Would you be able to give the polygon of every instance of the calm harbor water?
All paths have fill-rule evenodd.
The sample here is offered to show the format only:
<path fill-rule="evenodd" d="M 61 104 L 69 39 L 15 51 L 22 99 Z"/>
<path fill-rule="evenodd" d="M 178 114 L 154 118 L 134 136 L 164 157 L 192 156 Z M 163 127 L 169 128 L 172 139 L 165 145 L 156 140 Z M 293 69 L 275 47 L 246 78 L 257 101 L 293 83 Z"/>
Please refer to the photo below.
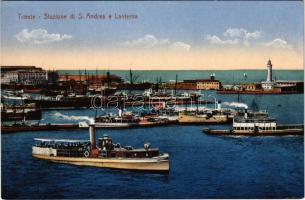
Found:
<path fill-rule="evenodd" d="M 190 79 L 204 79 L 209 78 L 211 74 L 215 74 L 215 78 L 226 84 L 231 83 L 254 82 L 259 82 L 265 80 L 267 71 L 265 70 L 132 70 L 133 75 L 138 76 L 136 82 L 140 82 L 144 80 L 150 82 L 156 82 L 157 78 L 163 81 L 174 81 L 178 74 L 178 81 Z M 273 78 L 277 80 L 304 80 L 304 70 L 273 70 Z M 129 80 L 129 70 L 110 70 L 110 73 L 121 77 L 125 80 Z M 59 73 L 63 75 L 66 74 L 71 74 L 78 75 L 80 70 L 60 70 Z M 87 69 L 86 73 L 91 74 L 106 74 L 106 70 L 88 70 Z M 85 70 L 81 70 L 81 74 L 85 74 Z M 243 76 L 246 72 L 247 77 Z"/>
<path fill-rule="evenodd" d="M 304 196 L 304 138 L 299 136 L 236 137 L 212 136 L 206 135 L 201 131 L 205 126 L 183 126 L 173 125 L 166 127 L 142 128 L 131 129 L 109 130 L 97 129 L 97 137 L 107 134 L 112 137 L 115 142 L 136 147 L 142 147 L 143 143 L 150 142 L 153 147 L 159 147 L 160 151 L 170 153 L 170 171 L 168 175 L 135 172 L 76 166 L 63 164 L 58 164 L 36 159 L 31 157 L 31 147 L 34 143 L 33 138 L 38 137 L 43 138 L 88 139 L 88 130 L 75 130 L 63 131 L 18 133 L 1 135 L 2 143 L 1 153 L 2 165 L 2 198 L 26 198 L 30 199 L 37 198 L 300 198 Z M 276 118 L 281 123 L 304 123 L 304 94 L 294 94 L 292 95 L 241 95 L 240 100 L 250 106 L 254 98 L 260 109 L 266 109 L 272 117 Z M 61 110 L 44 112 L 42 122 L 67 123 L 76 122 L 95 115 L 95 110 Z M 206 95 L 213 94 L 224 102 L 237 102 L 237 95 L 217 95 L 213 92 L 201 91 Z M 229 125 L 207 126 L 214 128 L 225 128 Z M 294 77 L 285 79 L 298 79 Z"/>

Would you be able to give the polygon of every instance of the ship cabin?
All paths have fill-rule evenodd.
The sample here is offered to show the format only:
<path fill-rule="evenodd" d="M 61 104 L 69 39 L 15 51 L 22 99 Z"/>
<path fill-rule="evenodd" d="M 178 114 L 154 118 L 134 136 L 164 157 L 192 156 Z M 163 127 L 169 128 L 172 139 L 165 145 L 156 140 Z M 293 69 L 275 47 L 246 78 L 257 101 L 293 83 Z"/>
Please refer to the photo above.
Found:
<path fill-rule="evenodd" d="M 145 143 L 143 148 L 135 149 L 130 146 L 121 146 L 118 142 L 117 144 L 113 144 L 112 140 L 109 136 L 105 135 L 103 137 L 98 139 L 98 143 L 97 148 L 92 142 L 85 140 L 75 140 L 53 139 L 45 139 L 35 138 L 36 144 L 32 148 L 32 154 L 39 155 L 55 157 L 79 157 L 112 158 L 150 158 L 154 157 L 159 156 L 159 152 L 158 148 L 151 148 L 149 143 Z"/>
<path fill-rule="evenodd" d="M 197 109 L 199 110 L 187 110 L 180 112 L 179 111 L 179 115 L 183 115 L 196 116 L 207 117 L 209 118 L 216 115 L 227 115 L 227 116 L 233 111 L 226 110 L 228 111 L 213 109 L 207 109 L 201 110 Z"/>
<path fill-rule="evenodd" d="M 89 150 L 90 148 L 90 142 L 86 140 L 74 140 L 54 139 L 49 139 L 33 138 L 36 142 L 35 146 L 33 146 L 32 150 L 34 155 L 35 154 L 49 156 L 53 156 L 74 157 L 84 157 L 85 152 Z"/>
<path fill-rule="evenodd" d="M 160 115 L 175 116 L 177 116 L 179 112 L 180 111 L 178 111 L 173 108 L 163 108 L 159 109 L 156 109 L 155 112 Z"/>
<path fill-rule="evenodd" d="M 133 116 L 126 116 L 124 115 L 120 117 L 121 116 L 114 116 L 107 115 L 103 116 L 99 116 L 95 118 L 95 122 L 98 123 L 136 123 L 140 120 L 137 117 Z"/>
<path fill-rule="evenodd" d="M 98 147 L 101 151 L 100 156 L 106 158 L 149 158 L 159 156 L 159 152 L 158 148 L 151 148 L 149 143 L 144 143 L 144 148 L 134 149 L 133 147 L 129 146 L 121 146 L 118 142 L 117 144 L 113 144 L 112 140 L 109 136 L 105 135 L 103 137 L 98 139 Z"/>
<path fill-rule="evenodd" d="M 253 132 L 255 133 L 264 131 L 263 132 L 275 131 L 277 129 L 277 125 L 276 120 L 268 117 L 263 116 L 259 117 L 257 116 L 253 117 L 241 116 L 237 116 L 239 117 L 235 117 L 233 121 L 233 126 L 232 128 L 234 132 Z"/>

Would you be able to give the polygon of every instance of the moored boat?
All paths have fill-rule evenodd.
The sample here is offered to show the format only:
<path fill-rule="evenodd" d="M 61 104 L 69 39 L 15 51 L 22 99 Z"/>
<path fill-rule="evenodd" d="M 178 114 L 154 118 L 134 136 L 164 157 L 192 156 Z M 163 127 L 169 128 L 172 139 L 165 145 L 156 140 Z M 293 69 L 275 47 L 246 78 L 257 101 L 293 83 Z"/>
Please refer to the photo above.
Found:
<path fill-rule="evenodd" d="M 8 121 L 27 120 L 40 120 L 42 116 L 42 111 L 38 108 L 36 108 L 35 104 L 15 105 L 9 105 L 1 104 L 1 122 Z"/>
<path fill-rule="evenodd" d="M 1 128 L 1 133 L 5 134 L 6 133 L 24 132 L 35 131 L 46 131 L 57 130 L 78 129 L 80 125 L 76 124 L 49 124 L 51 123 L 45 124 L 37 124 L 31 125 L 23 123 L 20 124 L 4 125 L 2 123 Z"/>
<path fill-rule="evenodd" d="M 255 115 L 255 114 L 249 117 L 246 110 L 244 116 L 237 116 L 233 119 L 233 123 L 232 128 L 228 129 L 219 130 L 215 130 L 206 128 L 202 130 L 207 134 L 218 135 L 241 135 L 254 136 L 277 135 L 304 135 L 304 124 L 278 124 L 275 119 L 271 118 L 266 115 L 259 115 L 261 114 Z"/>
<path fill-rule="evenodd" d="M 140 122 L 139 120 L 138 125 L 139 127 L 143 127 L 160 126 L 165 126 L 171 124 L 173 124 L 174 123 L 167 118 L 165 117 L 160 117 L 160 116 L 156 114 L 157 115 L 149 114 L 151 115 L 146 115 L 140 118 Z"/>
<path fill-rule="evenodd" d="M 219 124 L 228 123 L 229 121 L 228 115 L 220 113 L 215 110 L 211 111 L 201 112 L 180 112 L 179 115 L 178 120 L 179 124 Z"/>
<path fill-rule="evenodd" d="M 103 137 L 98 139 L 98 144 L 96 144 L 95 137 L 94 125 L 90 125 L 89 131 L 90 137 L 90 141 L 82 140 L 63 140 L 41 139 L 36 138 L 35 141 L 39 143 L 32 147 L 32 156 L 38 158 L 55 162 L 86 166 L 90 166 L 106 168 L 129 170 L 162 172 L 169 173 L 169 155 L 165 153 L 161 154 L 158 148 L 151 148 L 149 143 L 144 144 L 144 148 L 135 149 L 130 146 L 122 146 L 119 144 L 114 144 L 109 136 L 104 135 Z"/>
<path fill-rule="evenodd" d="M 120 109 L 117 115 L 113 115 L 107 114 L 108 115 L 99 116 L 95 117 L 94 122 L 95 127 L 100 128 L 128 128 L 137 126 L 139 121 L 140 121 L 138 117 L 137 117 L 131 113 L 127 113 L 122 111 Z"/>
<path fill-rule="evenodd" d="M 57 95 L 55 98 L 51 97 L 42 97 L 38 99 L 30 98 L 25 99 L 24 102 L 27 103 L 35 103 L 39 108 L 47 110 L 52 109 L 66 109 L 85 108 L 90 108 L 92 105 L 92 97 L 88 96 L 69 96 Z"/>

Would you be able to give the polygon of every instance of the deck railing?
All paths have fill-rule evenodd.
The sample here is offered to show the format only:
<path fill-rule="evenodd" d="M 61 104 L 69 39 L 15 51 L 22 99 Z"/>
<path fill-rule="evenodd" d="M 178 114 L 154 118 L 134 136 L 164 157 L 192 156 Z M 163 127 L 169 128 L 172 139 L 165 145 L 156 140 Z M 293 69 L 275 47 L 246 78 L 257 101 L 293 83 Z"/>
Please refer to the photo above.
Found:
<path fill-rule="evenodd" d="M 278 131 L 279 130 L 284 129 L 304 129 L 304 124 L 280 124 L 278 125 L 277 126 Z"/>

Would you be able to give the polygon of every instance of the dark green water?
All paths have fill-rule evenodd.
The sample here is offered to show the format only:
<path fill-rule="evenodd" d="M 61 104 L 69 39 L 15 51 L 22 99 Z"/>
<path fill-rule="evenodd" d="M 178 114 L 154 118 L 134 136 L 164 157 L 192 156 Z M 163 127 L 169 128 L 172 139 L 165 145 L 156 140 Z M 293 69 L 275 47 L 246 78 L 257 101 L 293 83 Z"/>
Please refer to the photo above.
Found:
<path fill-rule="evenodd" d="M 228 83 L 251 82 L 259 82 L 265 80 L 267 71 L 265 70 L 201 70 L 141 70 L 136 70 L 132 71 L 135 76 L 138 76 L 137 82 L 145 81 L 156 82 L 157 78 L 161 77 L 162 81 L 175 80 L 177 74 L 179 82 L 180 81 L 188 79 L 205 79 L 210 78 L 211 73 L 215 73 L 216 77 L 215 78 L 219 80 L 223 83 Z M 304 80 L 304 70 L 273 70 L 273 78 L 277 80 Z M 129 78 L 129 70 L 110 70 L 110 73 L 117 75 L 121 77 L 126 80 L 130 79 Z M 79 70 L 60 70 L 59 73 L 62 74 L 79 74 Z M 87 74 L 96 74 L 96 70 L 87 70 Z M 106 74 L 106 70 L 98 70 L 97 73 L 100 74 Z M 81 72 L 83 74 L 86 72 L 82 69 Z M 244 73 L 248 74 L 246 79 Z"/>

